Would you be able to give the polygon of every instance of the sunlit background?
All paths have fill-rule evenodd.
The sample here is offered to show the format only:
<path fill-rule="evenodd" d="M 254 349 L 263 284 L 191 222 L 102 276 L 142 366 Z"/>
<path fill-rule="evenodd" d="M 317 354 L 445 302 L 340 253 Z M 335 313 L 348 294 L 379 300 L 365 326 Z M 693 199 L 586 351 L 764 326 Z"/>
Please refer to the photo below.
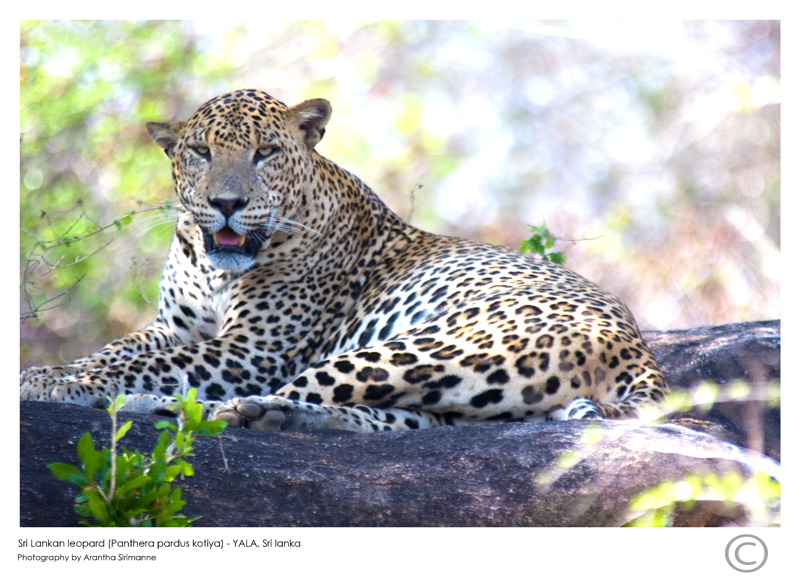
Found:
<path fill-rule="evenodd" d="M 115 337 L 146 325 L 155 315 L 160 274 L 172 228 L 172 213 L 142 211 L 173 199 L 168 160 L 146 136 L 144 122 L 184 119 L 211 96 L 242 87 L 262 88 L 289 105 L 315 96 L 333 103 L 333 117 L 318 151 L 363 178 L 402 218 L 424 229 L 518 248 L 530 225 L 544 224 L 564 239 L 556 247 L 567 252 L 567 265 L 623 298 L 645 329 L 672 329 L 779 317 L 780 182 L 780 28 L 778 22 L 660 21 L 511 22 L 433 21 L 258 21 L 245 23 L 193 22 L 22 22 L 21 27 L 21 349 L 22 366 L 72 360 L 97 349 Z"/>

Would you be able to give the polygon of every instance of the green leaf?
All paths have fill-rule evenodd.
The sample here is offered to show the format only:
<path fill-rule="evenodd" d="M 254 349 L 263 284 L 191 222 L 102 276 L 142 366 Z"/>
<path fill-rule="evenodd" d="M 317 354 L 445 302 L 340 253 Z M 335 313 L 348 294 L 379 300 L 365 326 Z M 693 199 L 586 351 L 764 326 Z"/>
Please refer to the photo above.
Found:
<path fill-rule="evenodd" d="M 184 476 L 191 476 L 194 474 L 194 470 L 191 464 L 184 460 L 179 460 L 179 464 L 181 468 L 180 474 Z"/>
<path fill-rule="evenodd" d="M 73 465 L 62 463 L 50 463 L 47 467 L 57 479 L 73 483 L 84 487 L 87 483 L 86 475 L 79 469 Z"/>
<path fill-rule="evenodd" d="M 86 432 L 79 440 L 77 446 L 77 453 L 82 462 L 92 458 L 93 454 L 97 453 L 94 446 L 94 442 L 89 432 Z"/>
<path fill-rule="evenodd" d="M 552 262 L 559 264 L 564 264 L 566 259 L 565 253 L 561 252 L 546 252 L 556 244 L 556 242 L 562 238 L 554 235 L 545 225 L 539 226 L 530 226 L 531 236 L 521 242 L 520 251 L 524 253 L 530 253 L 541 257 Z"/>
<path fill-rule="evenodd" d="M 137 463 L 136 459 L 132 459 L 127 457 L 125 458 L 117 458 L 116 471 L 116 481 L 118 485 L 124 483 L 129 478 L 135 477 L 141 474 L 141 468 L 136 465 Z"/>
<path fill-rule="evenodd" d="M 202 420 L 202 413 L 203 409 L 201 404 L 193 403 L 187 406 L 187 426 L 191 429 L 195 429 L 199 425 Z"/>
<path fill-rule="evenodd" d="M 157 461 L 163 460 L 165 457 L 167 449 L 171 441 L 171 437 L 169 433 L 163 430 L 159 435 L 155 446 L 153 452 L 153 459 Z"/>
<path fill-rule="evenodd" d="M 198 435 L 208 436 L 215 435 L 222 432 L 227 427 L 228 423 L 221 420 L 207 420 L 200 423 L 195 431 Z"/>
<path fill-rule="evenodd" d="M 175 488 L 175 489 L 170 496 L 169 503 L 167 508 L 167 512 L 171 515 L 175 513 L 181 509 L 186 503 L 186 501 L 180 499 L 182 494 L 180 488 Z"/>
<path fill-rule="evenodd" d="M 125 394 L 121 394 L 114 397 L 107 397 L 109 405 L 106 409 L 109 414 L 113 416 L 115 412 L 120 410 L 124 404 L 125 400 Z"/>
<path fill-rule="evenodd" d="M 148 468 L 147 472 L 147 476 L 152 479 L 153 482 L 158 483 L 162 481 L 164 477 L 167 467 L 163 458 L 160 458 L 153 462 L 153 464 Z"/>
<path fill-rule="evenodd" d="M 87 506 L 93 516 L 103 525 L 108 526 L 111 519 L 109 507 L 105 500 L 95 491 L 88 495 Z"/>
<path fill-rule="evenodd" d="M 186 437 L 184 433 L 177 433 L 173 441 L 177 452 L 179 453 L 183 453 L 185 444 L 185 437 Z"/>
<path fill-rule="evenodd" d="M 132 420 L 131 419 L 118 428 L 115 438 L 117 442 L 124 437 L 132 425 Z"/>
<path fill-rule="evenodd" d="M 175 479 L 182 472 L 183 468 L 181 465 L 172 465 L 165 468 L 163 479 L 164 481 L 169 482 Z"/>
<path fill-rule="evenodd" d="M 105 449 L 101 452 L 95 451 L 94 443 L 90 433 L 87 432 L 79 439 L 77 447 L 77 452 L 82 464 L 85 476 L 89 481 L 94 478 L 98 471 L 106 460 L 108 451 Z"/>
<path fill-rule="evenodd" d="M 149 477 L 142 475 L 138 475 L 131 478 L 118 487 L 118 490 L 124 493 L 135 491 L 150 483 L 152 481 Z"/>

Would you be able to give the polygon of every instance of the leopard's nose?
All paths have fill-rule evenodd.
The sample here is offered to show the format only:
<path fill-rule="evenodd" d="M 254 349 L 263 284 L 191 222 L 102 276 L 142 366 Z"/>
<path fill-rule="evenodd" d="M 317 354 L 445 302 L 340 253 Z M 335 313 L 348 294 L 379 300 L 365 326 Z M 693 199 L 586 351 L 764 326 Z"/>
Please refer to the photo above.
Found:
<path fill-rule="evenodd" d="M 231 196 L 221 195 L 208 200 L 210 205 L 221 212 L 227 220 L 237 211 L 247 206 L 249 199 L 243 196 Z"/>

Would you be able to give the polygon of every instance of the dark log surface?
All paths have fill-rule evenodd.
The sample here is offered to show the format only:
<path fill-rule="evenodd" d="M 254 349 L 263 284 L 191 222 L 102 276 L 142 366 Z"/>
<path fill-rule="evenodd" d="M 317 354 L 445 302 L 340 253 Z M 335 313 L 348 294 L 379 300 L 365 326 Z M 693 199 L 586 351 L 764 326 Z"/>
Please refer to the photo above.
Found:
<path fill-rule="evenodd" d="M 233 428 L 214 438 L 199 438 L 196 443 L 195 475 L 181 481 L 187 516 L 201 516 L 194 526 L 617 526 L 628 522 L 638 514 L 629 510 L 630 498 L 662 482 L 679 480 L 690 474 L 737 472 L 747 477 L 755 469 L 775 470 L 775 460 L 734 449 L 698 429 L 744 446 L 762 445 L 770 457 L 779 458 L 780 421 L 778 409 L 750 403 L 718 405 L 708 413 L 682 414 L 676 421 L 660 425 L 610 421 L 480 425 L 364 435 L 345 433 L 261 433 Z M 20 521 L 21 526 L 73 526 L 78 520 L 71 507 L 78 488 L 53 478 L 46 467 L 49 462 L 77 462 L 76 440 L 89 430 L 99 445 L 110 433 L 110 421 L 105 411 L 66 405 L 25 402 L 21 404 L 21 458 Z M 690 387 L 707 378 L 722 383 L 743 378 L 759 383 L 780 377 L 780 323 L 772 321 L 645 334 L 671 385 Z M 743 510 L 738 504 L 708 501 L 676 516 L 675 525 L 718 525 L 740 520 Z M 131 414 L 119 417 L 135 421 L 123 444 L 148 453 L 156 440 L 155 417 Z"/>

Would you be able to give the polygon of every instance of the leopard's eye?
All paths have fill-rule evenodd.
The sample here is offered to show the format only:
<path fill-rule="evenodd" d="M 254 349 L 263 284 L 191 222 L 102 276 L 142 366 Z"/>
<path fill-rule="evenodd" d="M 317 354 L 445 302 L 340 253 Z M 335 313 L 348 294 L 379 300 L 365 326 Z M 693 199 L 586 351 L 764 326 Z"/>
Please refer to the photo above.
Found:
<path fill-rule="evenodd" d="M 190 147 L 195 153 L 202 157 L 206 159 L 210 159 L 210 150 L 207 146 L 201 145 L 198 145 Z"/>
<path fill-rule="evenodd" d="M 264 146 L 256 149 L 253 159 L 253 163 L 258 163 L 265 160 L 270 158 L 279 152 L 280 148 L 276 146 Z"/>

